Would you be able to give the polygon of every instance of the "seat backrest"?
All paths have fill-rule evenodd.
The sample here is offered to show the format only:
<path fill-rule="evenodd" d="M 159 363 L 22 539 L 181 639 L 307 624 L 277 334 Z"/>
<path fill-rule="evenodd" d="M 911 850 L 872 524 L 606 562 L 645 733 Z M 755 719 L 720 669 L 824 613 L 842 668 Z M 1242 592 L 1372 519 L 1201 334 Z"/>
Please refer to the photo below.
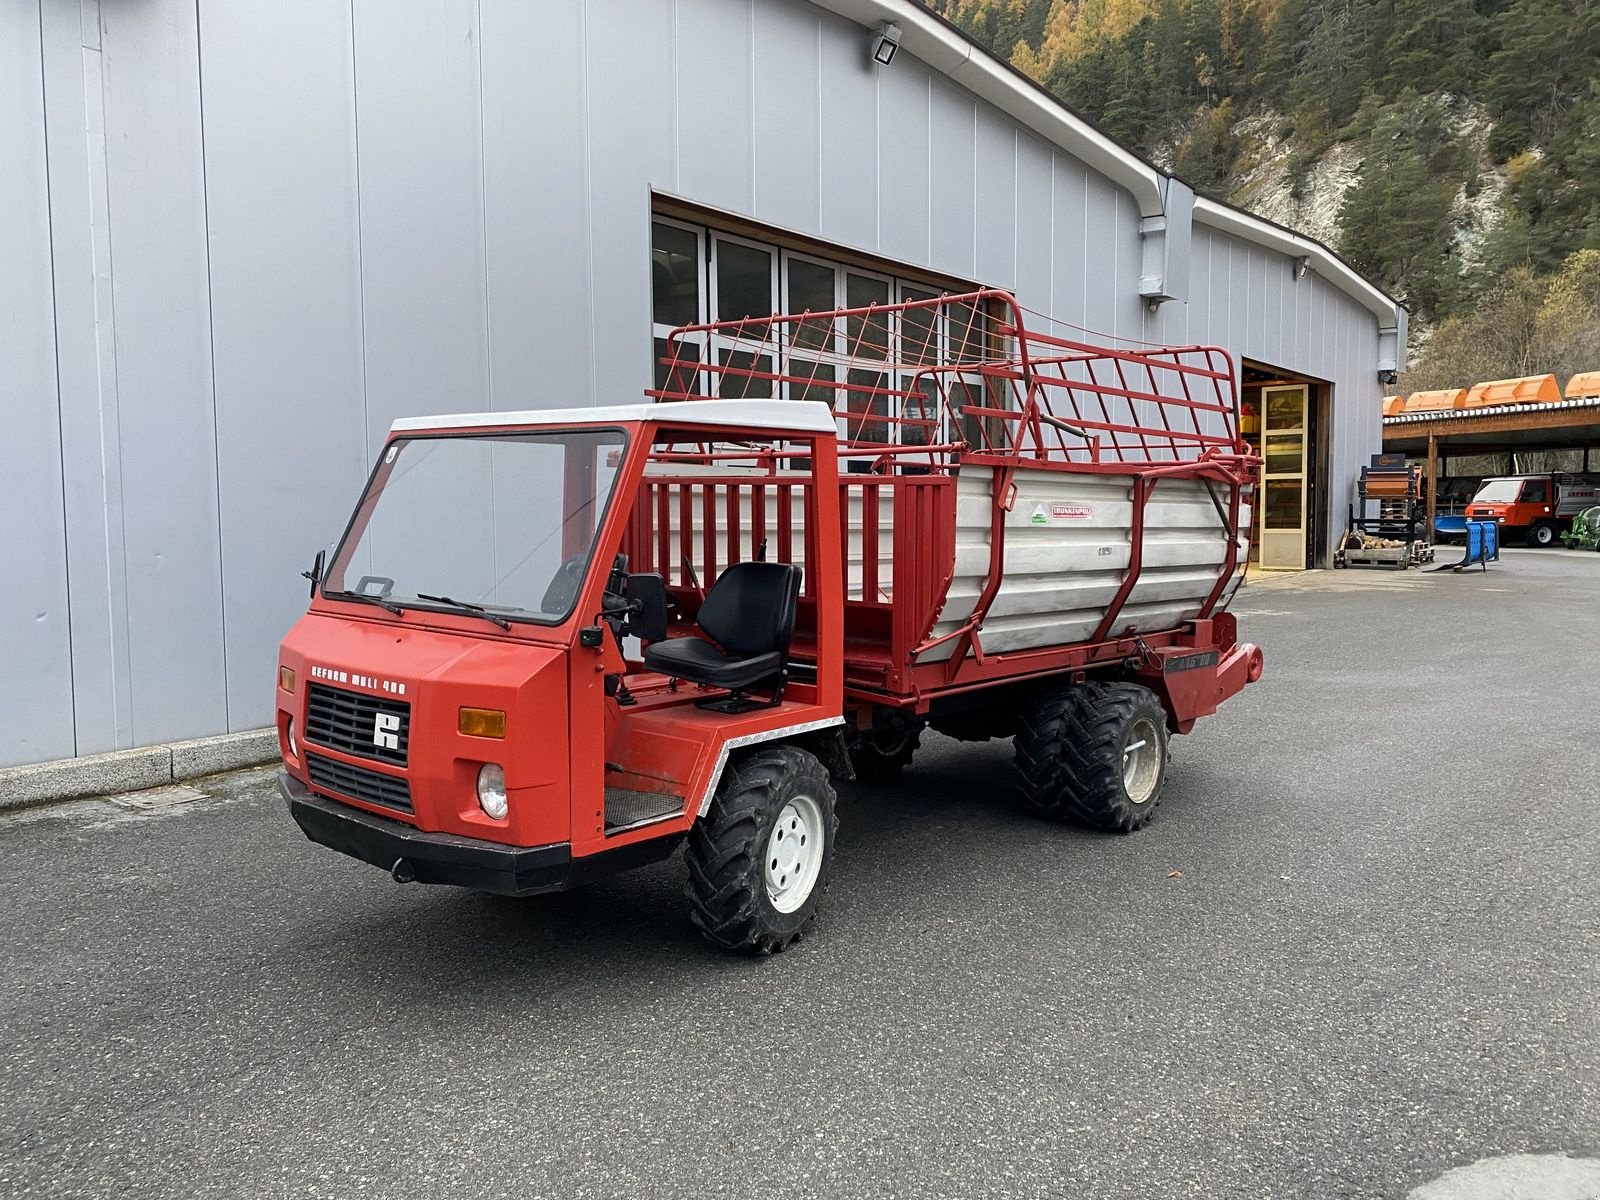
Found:
<path fill-rule="evenodd" d="M 701 629 L 728 652 L 738 655 L 755 655 L 772 651 L 787 652 L 794 628 L 802 571 L 797 565 L 772 562 L 746 561 L 730 565 L 721 572 L 703 600 L 696 620 Z"/>

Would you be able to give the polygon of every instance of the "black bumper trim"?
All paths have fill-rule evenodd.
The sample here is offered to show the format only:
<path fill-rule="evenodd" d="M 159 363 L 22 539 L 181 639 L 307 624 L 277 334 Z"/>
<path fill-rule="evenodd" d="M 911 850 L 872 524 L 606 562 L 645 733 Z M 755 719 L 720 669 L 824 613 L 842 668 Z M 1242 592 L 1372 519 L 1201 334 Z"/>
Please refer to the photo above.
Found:
<path fill-rule="evenodd" d="M 395 877 L 409 877 L 418 882 L 459 886 L 505 895 L 520 896 L 560 890 L 669 856 L 683 838 L 682 834 L 634 843 L 617 849 L 574 859 L 568 843 L 522 848 L 450 834 L 428 832 L 322 797 L 286 771 L 279 771 L 278 788 L 298 826 L 309 840 L 392 873 L 403 859 L 407 869 Z"/>

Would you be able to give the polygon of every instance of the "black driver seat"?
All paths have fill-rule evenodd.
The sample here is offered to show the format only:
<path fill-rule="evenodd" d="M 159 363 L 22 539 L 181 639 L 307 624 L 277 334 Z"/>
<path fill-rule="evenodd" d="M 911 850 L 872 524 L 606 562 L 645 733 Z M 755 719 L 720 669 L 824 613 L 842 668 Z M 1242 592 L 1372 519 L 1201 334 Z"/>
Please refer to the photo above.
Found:
<path fill-rule="evenodd" d="M 654 643 L 644 651 L 645 667 L 684 680 L 737 692 L 772 676 L 779 676 L 778 693 L 781 697 L 783 667 L 794 629 L 802 572 L 797 565 L 747 560 L 729 566 L 720 574 L 702 601 L 697 617 L 697 624 L 711 640 L 693 635 Z"/>

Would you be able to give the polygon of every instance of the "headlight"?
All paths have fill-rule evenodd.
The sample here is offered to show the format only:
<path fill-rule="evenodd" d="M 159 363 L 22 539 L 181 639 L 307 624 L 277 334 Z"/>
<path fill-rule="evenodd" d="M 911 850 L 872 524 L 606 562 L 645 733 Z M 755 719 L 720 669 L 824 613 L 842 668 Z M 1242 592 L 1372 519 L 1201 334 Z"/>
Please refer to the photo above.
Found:
<path fill-rule="evenodd" d="M 299 756 L 295 732 L 293 717 L 291 716 L 286 719 L 286 740 L 290 755 L 294 759 L 298 760 Z"/>
<path fill-rule="evenodd" d="M 503 770 L 501 766 L 492 763 L 483 765 L 478 774 L 476 788 L 479 805 L 486 815 L 496 820 L 504 819 L 509 811 Z"/>

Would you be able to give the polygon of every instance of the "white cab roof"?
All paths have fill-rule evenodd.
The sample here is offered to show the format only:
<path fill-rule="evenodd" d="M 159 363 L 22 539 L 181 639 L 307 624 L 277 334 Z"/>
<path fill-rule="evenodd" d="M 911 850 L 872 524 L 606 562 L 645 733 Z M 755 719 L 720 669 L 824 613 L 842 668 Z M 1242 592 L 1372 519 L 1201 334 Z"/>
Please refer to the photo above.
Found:
<path fill-rule="evenodd" d="M 668 422 L 676 426 L 733 426 L 795 432 L 824 433 L 835 432 L 835 414 L 821 402 L 759 399 L 689 401 L 580 408 L 471 413 L 403 418 L 392 423 L 391 432 L 498 427 L 550 428 L 578 424 L 607 424 L 648 421 Z"/>

